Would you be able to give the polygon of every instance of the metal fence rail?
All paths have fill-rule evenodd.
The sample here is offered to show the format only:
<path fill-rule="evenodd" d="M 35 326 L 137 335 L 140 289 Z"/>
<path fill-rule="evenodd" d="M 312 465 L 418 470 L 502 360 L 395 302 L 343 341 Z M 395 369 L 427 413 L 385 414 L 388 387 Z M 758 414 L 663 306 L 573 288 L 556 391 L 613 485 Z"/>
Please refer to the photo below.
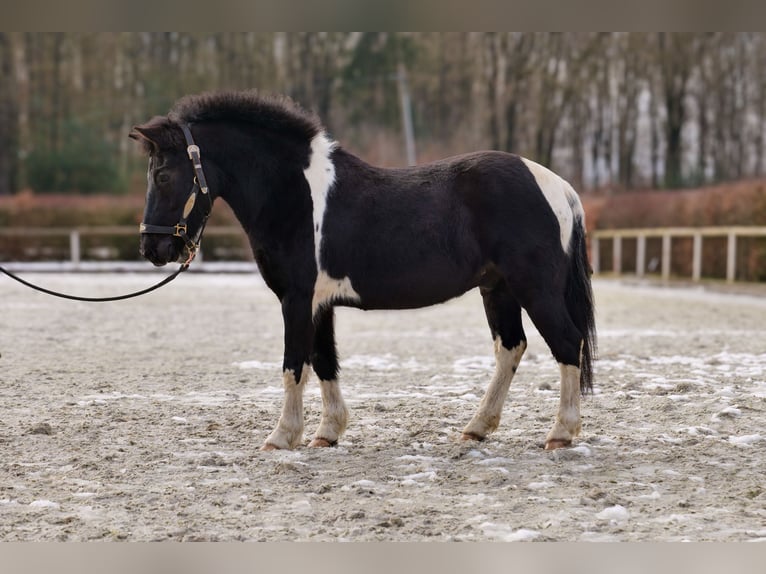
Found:
<path fill-rule="evenodd" d="M 766 237 L 766 227 L 727 226 L 727 227 L 687 227 L 598 230 L 591 233 L 591 257 L 594 273 L 600 273 L 600 253 L 601 241 L 612 240 L 612 272 L 619 275 L 622 271 L 623 247 L 623 239 L 636 239 L 636 276 L 643 277 L 646 271 L 646 243 L 648 238 L 658 238 L 662 239 L 661 260 L 661 276 L 663 280 L 669 280 L 671 272 L 671 264 L 672 242 L 674 238 L 692 238 L 692 281 L 700 281 L 702 276 L 702 262 L 703 240 L 707 237 L 723 237 L 727 238 L 726 259 L 726 281 L 730 283 L 736 281 L 737 247 L 737 237 Z"/>

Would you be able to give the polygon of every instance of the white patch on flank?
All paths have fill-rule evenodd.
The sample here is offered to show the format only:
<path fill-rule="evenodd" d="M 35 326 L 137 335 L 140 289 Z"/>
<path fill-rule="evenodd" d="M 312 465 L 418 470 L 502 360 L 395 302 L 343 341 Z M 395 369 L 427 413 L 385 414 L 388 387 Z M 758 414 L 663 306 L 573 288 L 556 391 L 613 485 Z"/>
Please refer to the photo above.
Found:
<path fill-rule="evenodd" d="M 525 158 L 521 158 L 535 178 L 559 223 L 560 229 L 560 237 L 563 250 L 568 253 L 575 218 L 580 218 L 584 227 L 584 212 L 578 196 L 570 184 L 565 180 L 544 166 Z"/>
<path fill-rule="evenodd" d="M 304 175 L 309 185 L 313 204 L 313 218 L 315 245 L 315 253 L 318 270 L 321 269 L 320 260 L 320 250 L 322 238 L 322 228 L 328 194 L 335 180 L 335 168 L 330 156 L 336 146 L 336 142 L 332 141 L 325 132 L 321 131 L 312 139 L 310 164 L 304 171 Z"/>
<path fill-rule="evenodd" d="M 354 290 L 348 277 L 337 279 L 331 278 L 326 272 L 319 270 L 314 289 L 314 294 L 312 304 L 312 312 L 315 313 L 320 306 L 325 303 L 331 303 L 337 300 L 354 300 L 358 301 L 360 298 L 357 292 Z"/>

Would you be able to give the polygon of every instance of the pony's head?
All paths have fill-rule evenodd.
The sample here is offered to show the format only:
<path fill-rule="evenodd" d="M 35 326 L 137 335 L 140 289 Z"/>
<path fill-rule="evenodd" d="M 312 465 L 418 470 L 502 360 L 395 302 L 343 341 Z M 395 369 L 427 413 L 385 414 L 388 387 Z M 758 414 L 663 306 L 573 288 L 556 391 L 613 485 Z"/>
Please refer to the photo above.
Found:
<path fill-rule="evenodd" d="M 186 143 L 182 127 L 163 116 L 158 116 L 139 126 L 135 126 L 128 136 L 142 144 L 149 157 L 146 203 L 141 230 L 140 253 L 158 267 L 174 261 L 181 262 L 189 261 L 194 252 L 212 201 L 209 195 L 204 179 L 200 182 L 195 174 L 195 161 L 200 163 L 199 154 L 193 159 Z M 202 201 L 198 200 L 200 185 L 207 198 Z"/>

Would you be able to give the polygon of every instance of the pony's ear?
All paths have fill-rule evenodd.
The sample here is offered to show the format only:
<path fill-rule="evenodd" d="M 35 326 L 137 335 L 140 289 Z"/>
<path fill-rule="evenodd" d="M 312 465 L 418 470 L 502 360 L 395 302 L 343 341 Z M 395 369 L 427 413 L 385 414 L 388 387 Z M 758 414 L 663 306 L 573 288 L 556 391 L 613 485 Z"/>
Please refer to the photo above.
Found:
<path fill-rule="evenodd" d="M 133 127 L 129 134 L 130 138 L 140 142 L 149 153 L 155 153 L 167 142 L 170 123 L 166 116 L 156 116 L 144 124 Z"/>

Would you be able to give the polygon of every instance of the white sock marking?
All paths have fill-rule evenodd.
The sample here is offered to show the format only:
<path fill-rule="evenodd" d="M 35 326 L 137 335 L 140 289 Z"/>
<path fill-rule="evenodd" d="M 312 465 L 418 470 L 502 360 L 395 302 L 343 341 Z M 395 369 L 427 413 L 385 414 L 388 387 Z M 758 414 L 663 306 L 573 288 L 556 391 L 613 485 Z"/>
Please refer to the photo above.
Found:
<path fill-rule="evenodd" d="M 303 394 L 309 374 L 310 366 L 304 363 L 300 381 L 296 381 L 294 369 L 284 370 L 283 379 L 285 394 L 281 416 L 276 427 L 264 443 L 281 449 L 292 449 L 299 445 L 302 440 L 304 422 L 303 417 Z"/>
<path fill-rule="evenodd" d="M 340 390 L 338 382 L 334 380 L 325 381 L 321 380 L 319 384 L 322 398 L 322 413 L 320 425 L 315 434 L 315 439 L 324 439 L 331 443 L 336 442 L 345 429 L 347 424 L 348 412 L 342 396 Z"/>
<path fill-rule="evenodd" d="M 547 441 L 556 440 L 570 441 L 579 434 L 581 428 L 580 409 L 580 368 L 572 365 L 566 365 L 559 363 L 561 375 L 560 404 L 554 425 L 547 437 Z"/>
<path fill-rule="evenodd" d="M 527 343 L 523 342 L 509 350 L 502 345 L 501 340 L 498 336 L 495 340 L 495 348 L 496 366 L 495 373 L 480 404 L 478 411 L 462 432 L 465 434 L 483 438 L 496 429 L 499 423 L 504 403 L 512 380 L 526 347 Z"/>

